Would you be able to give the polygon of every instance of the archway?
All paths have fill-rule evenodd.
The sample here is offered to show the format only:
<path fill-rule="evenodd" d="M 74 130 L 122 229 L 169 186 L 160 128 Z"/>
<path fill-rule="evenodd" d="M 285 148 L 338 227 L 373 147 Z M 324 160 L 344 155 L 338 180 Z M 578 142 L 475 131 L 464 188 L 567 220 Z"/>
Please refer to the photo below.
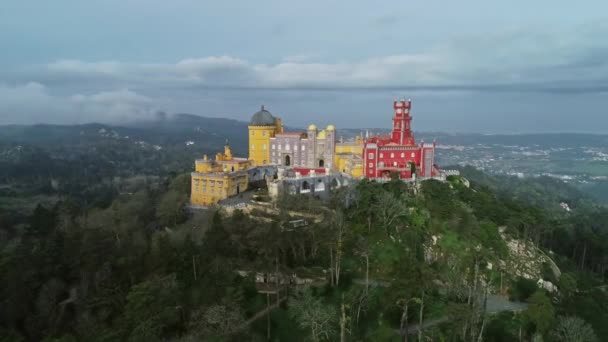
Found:
<path fill-rule="evenodd" d="M 320 191 L 325 191 L 325 184 L 322 179 L 318 179 L 315 185 L 315 192 Z"/>
<path fill-rule="evenodd" d="M 290 157 L 291 156 L 287 155 L 285 157 L 285 164 L 283 165 L 287 166 L 290 166 L 291 162 Z"/>
<path fill-rule="evenodd" d="M 318 165 L 320 168 L 324 167 L 324 160 L 322 159 L 320 159 L 318 163 Z"/>
<path fill-rule="evenodd" d="M 339 181 L 335 178 L 333 178 L 331 182 L 330 188 L 333 189 L 335 189 L 339 187 L 340 186 Z"/>
<path fill-rule="evenodd" d="M 310 185 L 307 180 L 302 183 L 301 192 L 305 193 L 303 192 L 310 192 L 311 190 Z"/>
<path fill-rule="evenodd" d="M 232 172 L 234 172 L 234 166 L 232 166 L 231 169 Z"/>
<path fill-rule="evenodd" d="M 237 184 L 236 189 L 237 196 L 239 193 L 240 195 L 240 185 Z"/>

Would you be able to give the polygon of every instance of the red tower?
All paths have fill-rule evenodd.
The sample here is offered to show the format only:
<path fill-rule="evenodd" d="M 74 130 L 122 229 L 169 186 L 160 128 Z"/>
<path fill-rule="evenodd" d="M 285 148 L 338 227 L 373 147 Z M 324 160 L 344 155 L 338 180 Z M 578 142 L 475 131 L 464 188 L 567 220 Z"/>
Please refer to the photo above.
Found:
<path fill-rule="evenodd" d="M 411 122 L 412 118 L 410 115 L 411 104 L 411 100 L 406 101 L 404 100 L 394 100 L 394 111 L 392 137 L 392 141 L 400 145 L 408 146 L 415 145 L 415 140 L 413 134 L 411 130 Z"/>
<path fill-rule="evenodd" d="M 435 177 L 440 171 L 434 163 L 435 151 L 435 143 L 422 143 L 417 145 L 411 129 L 411 119 L 410 112 L 412 104 L 411 100 L 396 100 L 393 105 L 394 109 L 393 128 L 391 135 L 381 135 L 370 137 L 365 141 L 362 156 L 364 172 L 364 177 L 374 179 L 382 178 L 387 179 L 393 174 L 397 174 L 400 179 L 411 179 L 416 177 L 429 178 Z"/>

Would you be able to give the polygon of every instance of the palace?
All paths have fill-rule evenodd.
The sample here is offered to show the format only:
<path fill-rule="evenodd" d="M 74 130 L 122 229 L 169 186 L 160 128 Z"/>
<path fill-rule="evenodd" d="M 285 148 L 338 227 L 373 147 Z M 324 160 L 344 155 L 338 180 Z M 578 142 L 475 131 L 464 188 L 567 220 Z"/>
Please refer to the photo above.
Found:
<path fill-rule="evenodd" d="M 223 153 L 217 153 L 215 160 L 209 160 L 206 155 L 201 159 L 195 161 L 195 171 L 191 175 L 191 204 L 197 206 L 203 206 L 214 205 L 220 200 L 237 195 L 241 192 L 247 190 L 249 184 L 248 169 L 252 166 L 252 162 L 245 158 L 239 158 L 233 157 L 232 152 L 227 142 Z"/>
<path fill-rule="evenodd" d="M 435 154 L 435 143 L 416 143 L 411 127 L 411 100 L 394 100 L 393 105 L 394 112 L 392 131 L 390 135 L 378 135 L 370 137 L 359 136 L 345 142 L 341 137 L 337 142 L 337 132 L 334 125 L 329 125 L 322 130 L 312 123 L 305 131 L 284 131 L 281 119 L 274 116 L 262 106 L 260 110 L 253 115 L 248 126 L 249 136 L 249 158 L 235 158 L 227 143 L 223 153 L 218 153 L 213 161 L 205 157 L 195 161 L 195 170 L 192 174 L 191 204 L 195 206 L 205 206 L 217 204 L 220 200 L 236 195 L 248 189 L 250 182 L 269 181 L 269 176 L 293 174 L 294 182 L 302 185 L 301 192 L 306 192 L 308 184 L 302 177 L 316 178 L 317 187 L 324 189 L 331 188 L 323 182 L 337 181 L 341 177 L 387 180 L 394 174 L 404 180 L 435 178 L 445 178 L 447 173 L 438 169 L 434 162 Z M 288 177 L 280 177 L 286 182 L 291 182 Z"/>
<path fill-rule="evenodd" d="M 363 147 L 364 169 L 364 177 L 372 179 L 389 178 L 391 174 L 397 173 L 400 179 L 410 179 L 418 177 L 431 178 L 439 175 L 439 168 L 434 164 L 435 148 L 435 142 L 416 144 L 414 136 L 411 130 L 411 100 L 395 100 L 393 105 L 394 109 L 393 126 L 391 134 L 386 136 L 375 136 L 366 140 Z"/>

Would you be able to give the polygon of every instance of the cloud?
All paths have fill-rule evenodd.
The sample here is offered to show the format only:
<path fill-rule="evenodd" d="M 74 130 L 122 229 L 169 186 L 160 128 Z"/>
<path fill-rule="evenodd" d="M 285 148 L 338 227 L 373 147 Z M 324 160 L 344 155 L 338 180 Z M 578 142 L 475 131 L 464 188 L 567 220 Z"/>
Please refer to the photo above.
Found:
<path fill-rule="evenodd" d="M 355 61 L 339 61 L 330 63 L 310 62 L 308 55 L 286 57 L 280 62 L 273 64 L 256 63 L 232 56 L 216 56 L 184 59 L 175 63 L 126 63 L 114 61 L 89 62 L 76 60 L 61 60 L 41 67 L 35 72 L 44 80 L 53 83 L 88 81 L 132 88 L 143 87 L 192 87 L 298 89 L 320 89 L 329 88 L 352 89 L 386 89 L 410 88 L 446 90 L 515 91 L 580 92 L 605 91 L 608 78 L 608 43 L 597 40 L 597 31 L 586 28 L 561 35 L 517 29 L 491 35 L 482 34 L 455 39 L 424 52 L 410 53 L 374 57 Z"/>
<path fill-rule="evenodd" d="M 90 121 L 119 122 L 143 118 L 160 109 L 170 112 L 186 111 L 215 116 L 226 116 L 246 120 L 250 110 L 261 103 L 276 104 L 280 112 L 292 112 L 302 124 L 309 123 L 310 107 L 323 108 L 328 111 L 338 111 L 352 123 L 352 113 L 367 115 L 372 108 L 364 105 L 382 106 L 384 100 L 407 92 L 425 98 L 427 108 L 444 100 L 443 107 L 434 109 L 436 113 L 451 110 L 452 96 L 463 98 L 461 111 L 467 112 L 480 95 L 497 102 L 496 109 L 488 104 L 480 114 L 508 115 L 509 100 L 499 105 L 495 94 L 510 93 L 548 95 L 552 100 L 562 98 L 563 94 L 587 94 L 597 103 L 597 95 L 608 91 L 608 41 L 602 38 L 608 34 L 608 26 L 589 25 L 566 32 L 556 33 L 520 28 L 493 34 L 482 33 L 460 37 L 424 50 L 392 49 L 396 54 L 355 59 L 338 59 L 329 61 L 317 53 L 287 56 L 274 63 L 261 63 L 236 56 L 210 56 L 198 58 L 187 58 L 171 63 L 163 63 L 110 61 L 60 60 L 40 65 L 22 66 L 11 71 L 0 71 L 0 104 L 0 123 L 31 122 L 86 122 Z M 526 97 L 530 112 L 548 106 Z M 318 114 L 317 119 L 324 120 L 323 114 Z"/>
<path fill-rule="evenodd" d="M 50 94 L 48 88 L 39 83 L 31 82 L 26 84 L 11 86 L 0 84 L 0 123 L 27 124 L 34 122 L 57 123 L 84 123 L 93 121 L 109 123 L 127 122 L 149 118 L 156 110 L 155 101 L 150 98 L 141 95 L 127 89 L 100 92 L 88 95 L 76 94 L 69 96 L 59 96 Z"/>

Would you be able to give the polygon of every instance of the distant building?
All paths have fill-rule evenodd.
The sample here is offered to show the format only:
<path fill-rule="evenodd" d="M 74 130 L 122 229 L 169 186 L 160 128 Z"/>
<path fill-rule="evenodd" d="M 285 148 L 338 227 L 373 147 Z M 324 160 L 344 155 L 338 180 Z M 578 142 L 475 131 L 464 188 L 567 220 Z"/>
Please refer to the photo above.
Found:
<path fill-rule="evenodd" d="M 390 135 L 383 136 L 381 135 L 372 137 L 365 140 L 363 150 L 363 159 L 364 177 L 374 179 L 390 178 L 391 174 L 396 173 L 400 179 L 410 179 L 418 177 L 427 178 L 439 176 L 439 170 L 434 163 L 435 151 L 435 143 L 424 143 L 416 144 L 411 127 L 411 100 L 395 100 L 394 105 L 393 130 Z"/>
<path fill-rule="evenodd" d="M 233 157 L 232 152 L 228 144 L 225 144 L 224 153 L 218 153 L 213 161 L 208 159 L 206 155 L 201 159 L 195 161 L 195 172 L 191 172 L 191 204 L 195 206 L 207 206 L 216 204 L 220 200 L 237 195 L 241 192 L 247 190 L 249 184 L 248 169 L 252 166 L 252 162 L 245 158 L 239 158 Z"/>

